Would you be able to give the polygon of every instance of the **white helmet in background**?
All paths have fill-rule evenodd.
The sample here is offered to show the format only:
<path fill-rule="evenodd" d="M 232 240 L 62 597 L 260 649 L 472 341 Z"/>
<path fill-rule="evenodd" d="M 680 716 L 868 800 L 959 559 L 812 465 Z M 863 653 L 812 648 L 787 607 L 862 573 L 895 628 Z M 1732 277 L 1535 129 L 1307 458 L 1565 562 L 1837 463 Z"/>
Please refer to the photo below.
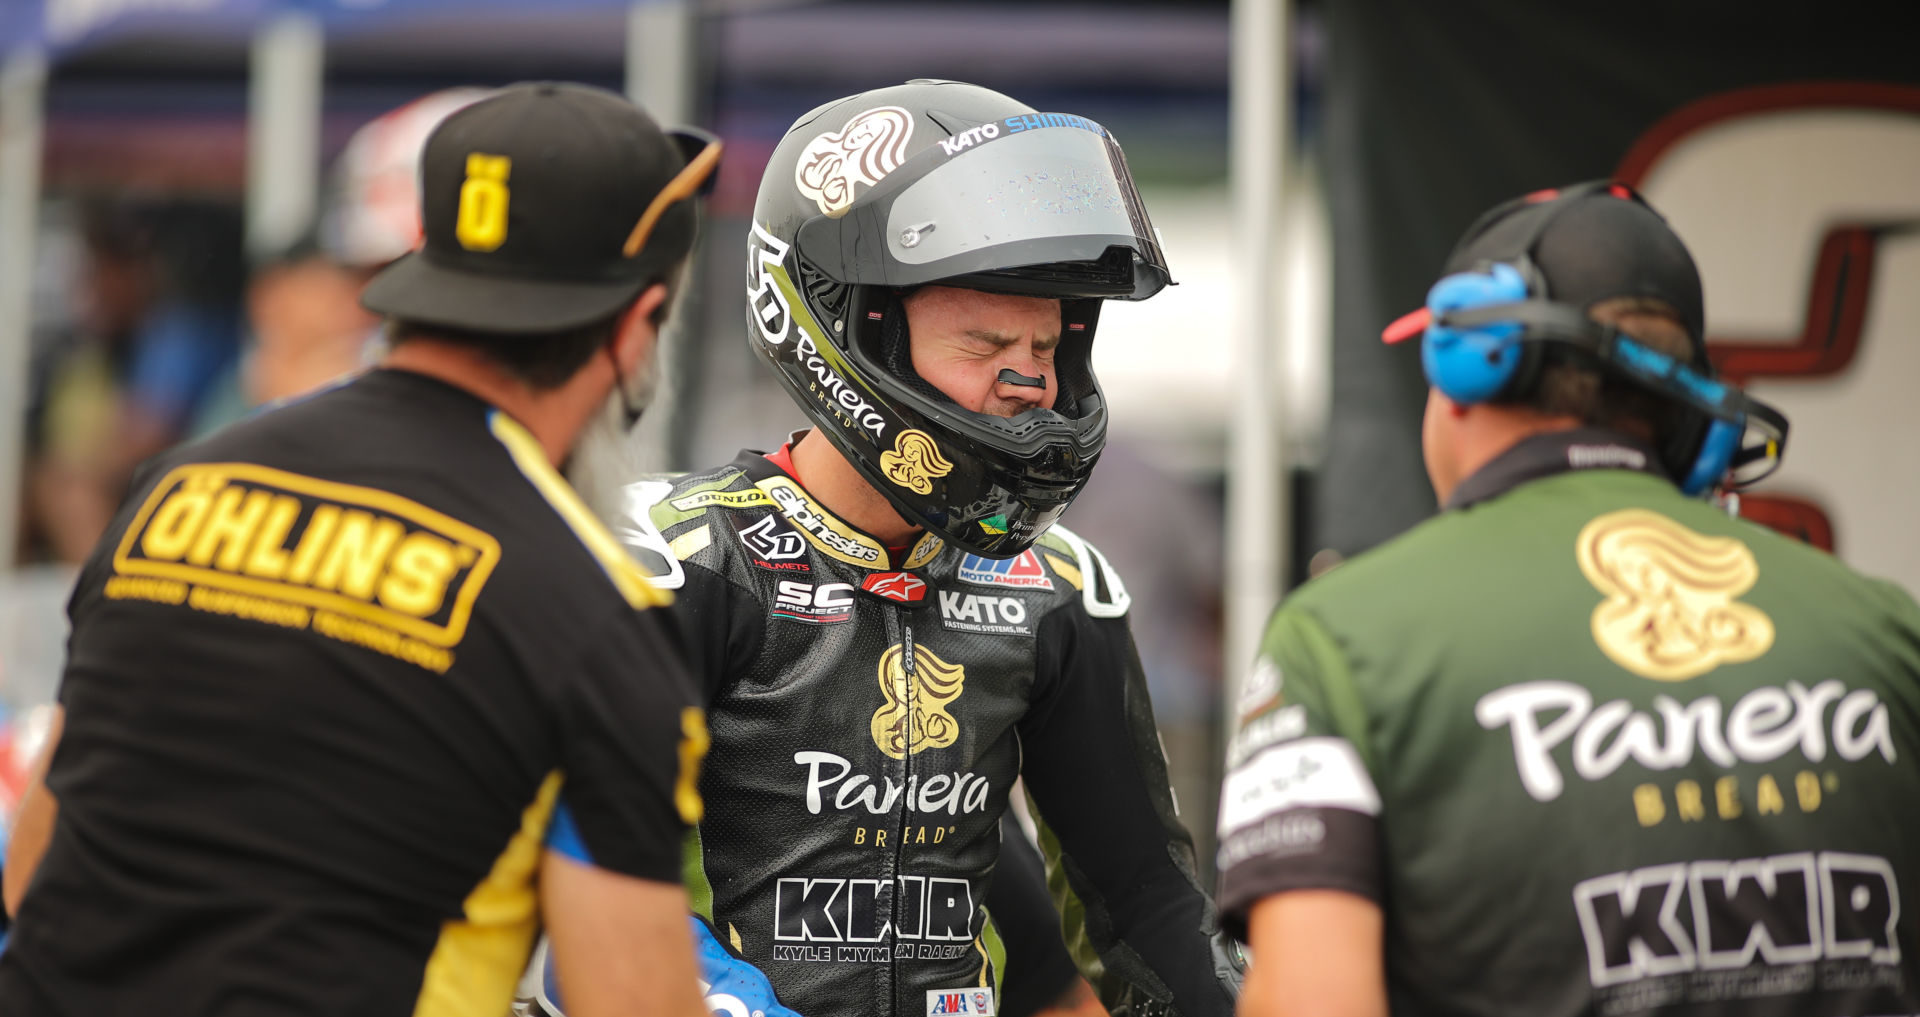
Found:
<path fill-rule="evenodd" d="M 379 267 L 414 249 L 420 243 L 419 160 L 427 137 L 448 115 L 493 93 L 480 88 L 455 88 L 432 93 L 389 112 L 360 127 L 334 162 L 319 226 L 319 247 L 330 258 L 343 266 Z"/>

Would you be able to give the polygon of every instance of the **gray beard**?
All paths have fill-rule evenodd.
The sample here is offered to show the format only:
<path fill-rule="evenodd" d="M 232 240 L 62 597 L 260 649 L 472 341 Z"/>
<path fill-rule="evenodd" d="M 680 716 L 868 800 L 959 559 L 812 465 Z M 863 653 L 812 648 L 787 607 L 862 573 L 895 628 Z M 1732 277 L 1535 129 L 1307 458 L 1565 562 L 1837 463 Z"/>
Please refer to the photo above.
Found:
<path fill-rule="evenodd" d="M 563 473 L 590 510 L 603 521 L 616 521 L 624 511 L 623 489 L 650 469 L 642 460 L 642 444 L 638 439 L 638 426 L 627 429 L 624 396 L 617 382 L 601 406 L 589 417 L 570 454 Z M 648 357 L 639 373 L 628 382 L 634 405 L 642 409 L 653 402 L 659 375 L 657 357 Z"/>

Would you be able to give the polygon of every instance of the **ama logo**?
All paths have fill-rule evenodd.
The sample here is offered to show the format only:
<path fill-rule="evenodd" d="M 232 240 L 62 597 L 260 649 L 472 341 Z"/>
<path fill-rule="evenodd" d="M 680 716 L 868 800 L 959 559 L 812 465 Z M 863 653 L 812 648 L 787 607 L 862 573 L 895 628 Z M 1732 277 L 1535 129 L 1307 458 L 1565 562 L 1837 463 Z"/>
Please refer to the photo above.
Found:
<path fill-rule="evenodd" d="M 962 581 L 984 585 L 1043 590 L 1053 590 L 1053 585 L 1035 553 L 1029 549 L 1010 559 L 994 559 L 966 553 L 959 567 L 958 576 Z"/>
<path fill-rule="evenodd" d="M 980 988 L 930 990 L 927 994 L 927 1017 L 994 1017 L 993 990 Z"/>

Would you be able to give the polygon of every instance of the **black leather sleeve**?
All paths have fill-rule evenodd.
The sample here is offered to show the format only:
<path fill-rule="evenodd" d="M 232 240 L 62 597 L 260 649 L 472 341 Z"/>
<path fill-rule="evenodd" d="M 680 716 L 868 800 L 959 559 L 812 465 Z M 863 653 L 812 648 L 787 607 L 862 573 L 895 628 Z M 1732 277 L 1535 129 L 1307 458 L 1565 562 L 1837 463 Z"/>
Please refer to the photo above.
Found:
<path fill-rule="evenodd" d="M 749 592 L 735 586 L 723 576 L 691 563 L 683 563 L 687 579 L 682 587 L 674 591 L 675 601 L 670 612 L 680 631 L 690 669 L 701 686 L 705 702 L 711 703 L 727 681 L 743 669 L 760 651 L 765 635 L 765 614 Z"/>
<path fill-rule="evenodd" d="M 1034 705 L 1020 727 L 1024 777 L 1043 820 L 1058 838 L 1067 882 L 1083 911 L 1087 936 L 1105 969 L 1097 984 L 1108 1010 L 1135 1015 L 1179 1014 L 1183 1017 L 1226 1017 L 1232 1013 L 1239 979 L 1213 905 L 1197 883 L 1191 839 L 1177 818 L 1138 655 L 1125 618 L 1093 618 L 1073 603 L 1051 612 L 1040 624 Z"/>
<path fill-rule="evenodd" d="M 1007 970 L 1001 981 L 998 1017 L 1029 1017 L 1050 1007 L 1073 987 L 1080 974 L 1062 939 L 1061 919 L 1050 898 L 1043 861 L 1010 812 L 1001 821 L 1001 852 L 985 903 L 1006 946 Z"/>

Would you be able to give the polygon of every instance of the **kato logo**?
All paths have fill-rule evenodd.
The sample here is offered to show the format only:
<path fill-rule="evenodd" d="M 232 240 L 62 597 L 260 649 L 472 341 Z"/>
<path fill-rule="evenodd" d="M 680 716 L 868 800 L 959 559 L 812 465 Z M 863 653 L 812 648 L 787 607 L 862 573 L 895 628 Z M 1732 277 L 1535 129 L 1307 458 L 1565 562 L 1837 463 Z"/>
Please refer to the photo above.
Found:
<path fill-rule="evenodd" d="M 1583 574 L 1608 598 L 1593 611 L 1590 630 L 1599 648 L 1620 666 L 1643 677 L 1661 681 L 1685 681 L 1724 664 L 1754 660 L 1768 651 L 1775 637 L 1772 622 L 1762 610 L 1736 600 L 1756 583 L 1759 569 L 1750 548 L 1735 538 L 1702 536 L 1657 513 L 1632 508 L 1600 516 L 1586 525 L 1576 540 L 1576 557 Z"/>
<path fill-rule="evenodd" d="M 1027 610 L 1019 597 L 1001 597 L 942 590 L 938 595 L 943 624 L 949 629 L 986 634 L 1031 635 Z"/>
<path fill-rule="evenodd" d="M 122 589 L 131 589 L 128 577 L 190 584 L 255 600 L 294 604 L 387 628 L 436 647 L 451 648 L 462 640 L 473 604 L 501 556 L 497 540 L 486 532 L 389 492 L 326 481 L 250 464 L 195 464 L 178 467 L 164 477 L 145 500 L 115 550 L 114 565 Z"/>
<path fill-rule="evenodd" d="M 964 667 L 945 662 L 923 646 L 909 642 L 890 646 L 879 661 L 879 683 L 886 701 L 871 717 L 871 733 L 879 750 L 895 759 L 903 759 L 926 749 L 950 747 L 959 737 L 959 724 L 947 711 L 947 706 L 962 694 L 965 678 Z"/>
<path fill-rule="evenodd" d="M 958 577 L 963 581 L 982 585 L 999 586 L 1052 591 L 1053 585 L 1035 553 L 1029 549 L 1012 558 L 994 559 L 972 554 L 965 555 L 958 569 Z"/>
<path fill-rule="evenodd" d="M 892 449 L 882 453 L 880 460 L 881 468 L 891 483 L 920 495 L 930 494 L 933 489 L 932 481 L 950 474 L 954 465 L 942 456 L 933 438 L 922 431 L 909 429 L 899 433 Z"/>

